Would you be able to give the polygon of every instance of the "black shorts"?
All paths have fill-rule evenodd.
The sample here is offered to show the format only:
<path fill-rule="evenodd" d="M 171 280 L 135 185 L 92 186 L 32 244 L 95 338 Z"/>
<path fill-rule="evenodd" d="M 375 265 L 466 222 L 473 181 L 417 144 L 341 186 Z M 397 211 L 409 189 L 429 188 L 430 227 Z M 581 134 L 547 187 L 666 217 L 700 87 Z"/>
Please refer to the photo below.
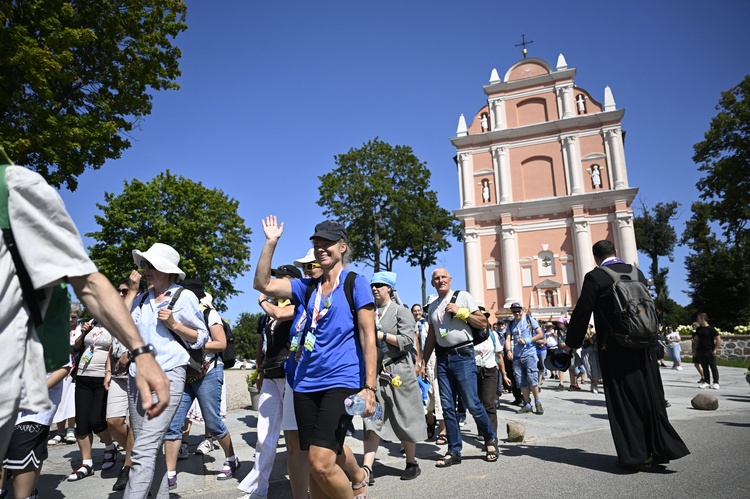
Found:
<path fill-rule="evenodd" d="M 9 448 L 3 461 L 4 468 L 9 470 L 26 471 L 32 471 L 40 468 L 42 463 L 48 456 L 47 442 L 49 435 L 50 427 L 39 423 L 29 422 L 26 422 L 15 425 Z"/>
<path fill-rule="evenodd" d="M 359 389 L 345 388 L 334 388 L 318 392 L 294 392 L 294 406 L 299 435 L 300 445 L 301 450 L 307 451 L 311 445 L 333 450 L 339 455 L 342 451 L 347 429 L 353 417 L 345 412 L 344 401 L 347 397 L 360 391 Z"/>

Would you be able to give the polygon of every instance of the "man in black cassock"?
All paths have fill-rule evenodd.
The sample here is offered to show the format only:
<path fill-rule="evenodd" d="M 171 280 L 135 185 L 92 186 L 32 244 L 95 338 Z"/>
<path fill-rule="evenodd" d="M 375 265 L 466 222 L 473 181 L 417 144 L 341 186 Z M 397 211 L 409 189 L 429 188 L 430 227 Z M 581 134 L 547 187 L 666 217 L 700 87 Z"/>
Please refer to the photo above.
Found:
<path fill-rule="evenodd" d="M 566 344 L 566 351 L 577 349 L 582 345 L 592 311 L 597 333 L 597 349 L 603 378 L 608 417 L 620 467 L 644 471 L 654 465 L 665 464 L 671 460 L 680 458 L 690 453 L 686 446 L 668 420 L 662 382 L 654 348 L 644 349 L 634 349 L 621 346 L 614 338 L 614 299 L 612 291 L 613 279 L 600 267 L 605 266 L 618 273 L 629 273 L 633 268 L 616 257 L 612 241 L 602 240 L 593 245 L 593 255 L 598 267 L 586 274 L 581 292 L 569 323 Z M 638 273 L 641 282 L 648 284 L 640 269 Z"/>

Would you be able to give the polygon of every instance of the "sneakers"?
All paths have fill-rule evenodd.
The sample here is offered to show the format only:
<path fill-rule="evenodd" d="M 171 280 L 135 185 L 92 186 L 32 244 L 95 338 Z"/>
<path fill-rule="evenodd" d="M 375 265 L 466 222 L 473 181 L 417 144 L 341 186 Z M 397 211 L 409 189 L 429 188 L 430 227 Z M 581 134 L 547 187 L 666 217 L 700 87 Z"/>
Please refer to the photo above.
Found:
<path fill-rule="evenodd" d="M 680 371 L 684 369 L 680 366 L 673 366 L 672 369 Z"/>
<path fill-rule="evenodd" d="M 462 418 L 458 420 L 458 423 L 461 428 L 462 427 L 466 425 L 466 419 L 464 418 Z"/>
<path fill-rule="evenodd" d="M 235 457 L 235 461 L 225 460 L 223 466 L 222 471 L 218 474 L 217 479 L 220 480 L 224 480 L 232 478 L 237 469 L 240 467 L 240 463 L 239 459 Z"/>
<path fill-rule="evenodd" d="M 176 475 L 172 477 L 168 477 L 168 486 L 169 490 L 172 490 L 177 488 L 177 475 Z"/>
<path fill-rule="evenodd" d="M 536 409 L 536 414 L 538 415 L 542 415 L 544 414 L 544 410 L 541 402 L 539 401 L 537 401 L 535 405 Z"/>
<path fill-rule="evenodd" d="M 710 388 L 710 385 L 704 381 L 704 382 L 699 385 L 699 388 L 703 389 L 706 388 Z"/>
<path fill-rule="evenodd" d="M 189 457 L 188 444 L 183 442 L 180 446 L 178 453 L 178 459 L 185 459 Z"/>
<path fill-rule="evenodd" d="M 591 388 L 591 392 L 595 394 L 598 394 L 599 392 L 597 387 L 593 386 Z"/>
<path fill-rule="evenodd" d="M 576 384 L 571 384 L 569 388 L 568 387 L 568 391 L 572 391 L 581 390 L 581 389 L 580 385 Z"/>
<path fill-rule="evenodd" d="M 720 387 L 719 383 L 714 383 L 712 387 L 710 388 L 717 390 L 721 389 L 720 388 Z"/>
<path fill-rule="evenodd" d="M 705 383 L 705 379 L 703 378 L 702 378 L 696 383 L 701 384 Z"/>
<path fill-rule="evenodd" d="M 195 452 L 196 455 L 203 455 L 211 453 L 214 448 L 215 443 L 213 438 L 207 438 L 199 444 Z"/>
<path fill-rule="evenodd" d="M 517 414 L 522 414 L 533 413 L 532 408 L 530 404 L 527 404 L 517 411 Z"/>
<path fill-rule="evenodd" d="M 57 434 L 57 435 L 47 441 L 48 446 L 53 446 L 59 444 L 63 441 L 63 436 L 59 434 Z"/>
<path fill-rule="evenodd" d="M 560 384 L 558 384 L 558 386 L 554 389 L 557 391 L 564 391 L 565 389 L 564 385 Z"/>
<path fill-rule="evenodd" d="M 402 473 L 400 479 L 403 480 L 411 480 L 416 478 L 421 475 L 421 470 L 418 463 L 411 463 L 407 462 L 405 470 Z"/>

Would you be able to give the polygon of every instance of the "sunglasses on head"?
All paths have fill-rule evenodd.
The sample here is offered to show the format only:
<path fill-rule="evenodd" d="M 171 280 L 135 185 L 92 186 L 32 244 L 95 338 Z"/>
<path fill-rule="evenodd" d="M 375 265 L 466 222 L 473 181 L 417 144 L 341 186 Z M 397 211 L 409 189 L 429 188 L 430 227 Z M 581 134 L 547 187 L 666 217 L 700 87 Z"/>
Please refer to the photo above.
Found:
<path fill-rule="evenodd" d="M 144 259 L 145 260 L 141 260 L 140 265 L 141 268 L 145 269 L 149 269 L 156 270 L 156 268 L 148 261 Z"/>
<path fill-rule="evenodd" d="M 316 268 L 318 268 L 321 266 L 316 262 L 312 262 L 310 263 L 306 263 L 303 265 L 303 269 L 307 271 L 311 271 Z"/>

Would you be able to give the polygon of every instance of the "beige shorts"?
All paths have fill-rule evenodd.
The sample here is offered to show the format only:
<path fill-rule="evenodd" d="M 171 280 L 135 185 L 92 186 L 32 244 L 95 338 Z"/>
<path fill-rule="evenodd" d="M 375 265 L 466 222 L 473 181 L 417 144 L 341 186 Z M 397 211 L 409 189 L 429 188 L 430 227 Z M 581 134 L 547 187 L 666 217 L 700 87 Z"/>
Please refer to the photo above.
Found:
<path fill-rule="evenodd" d="M 281 429 L 283 431 L 296 431 L 298 430 L 294 408 L 294 396 L 293 391 L 288 382 L 286 382 L 284 396 L 283 406 L 282 411 L 283 411 Z"/>
<path fill-rule="evenodd" d="M 128 377 L 124 378 L 112 378 L 107 398 L 106 418 L 128 417 Z"/>

